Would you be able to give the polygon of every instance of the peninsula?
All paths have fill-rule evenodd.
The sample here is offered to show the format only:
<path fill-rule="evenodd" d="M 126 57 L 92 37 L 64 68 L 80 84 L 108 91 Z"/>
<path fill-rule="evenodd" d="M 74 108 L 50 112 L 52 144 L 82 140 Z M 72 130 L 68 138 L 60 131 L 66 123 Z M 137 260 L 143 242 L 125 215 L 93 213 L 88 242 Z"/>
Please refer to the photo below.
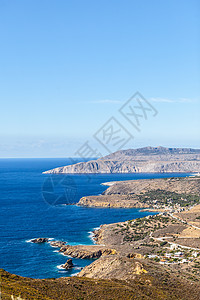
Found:
<path fill-rule="evenodd" d="M 104 207 L 127 208 L 147 208 L 159 211 L 180 211 L 199 203 L 200 189 L 200 177 L 196 176 L 189 177 L 185 177 L 153 179 L 136 180 L 118 181 L 104 184 L 110 186 L 101 195 L 95 196 L 87 196 L 83 197 L 79 200 L 78 205 L 90 207 Z"/>
<path fill-rule="evenodd" d="M 200 172 L 200 149 L 182 148 L 167 148 L 158 146 L 160 147 L 146 147 L 137 149 L 121 150 L 111 154 L 95 160 L 91 160 L 87 162 L 82 162 L 66 166 L 56 168 L 43 172 L 44 174 L 59 173 L 75 173 L 79 174 L 84 173 L 148 173 L 171 172 Z"/>

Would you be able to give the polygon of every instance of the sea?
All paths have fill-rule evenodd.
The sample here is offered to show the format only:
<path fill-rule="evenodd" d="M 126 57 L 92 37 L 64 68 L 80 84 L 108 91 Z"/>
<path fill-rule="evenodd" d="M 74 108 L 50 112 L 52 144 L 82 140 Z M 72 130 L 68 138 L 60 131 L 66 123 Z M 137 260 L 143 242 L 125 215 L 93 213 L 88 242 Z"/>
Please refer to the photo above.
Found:
<path fill-rule="evenodd" d="M 42 174 L 42 172 L 53 168 L 71 164 L 71 160 L 66 158 L 43 158 L 39 159 L 36 158 L 32 159 L 0 159 L 0 268 L 15 274 L 35 278 L 55 278 L 76 275 L 85 266 L 93 261 L 73 258 L 74 268 L 70 270 L 64 270 L 62 267 L 69 257 L 65 256 L 58 252 L 57 248 L 51 247 L 50 243 L 38 244 L 31 243 L 31 239 L 42 237 L 49 238 L 50 241 L 57 240 L 65 241 L 69 245 L 90 245 L 94 243 L 92 236 L 92 231 L 101 225 L 116 222 L 130 220 L 148 215 L 153 213 L 137 209 L 93 208 L 80 207 L 76 205 L 80 198 L 84 196 L 101 194 L 107 187 L 101 183 L 112 181 L 175 177 L 184 177 L 191 174 L 179 173 L 163 173 L 115 174 L 90 174 L 92 175 L 79 174 L 70 175 L 64 174 Z M 77 159 L 78 163 L 82 159 Z"/>

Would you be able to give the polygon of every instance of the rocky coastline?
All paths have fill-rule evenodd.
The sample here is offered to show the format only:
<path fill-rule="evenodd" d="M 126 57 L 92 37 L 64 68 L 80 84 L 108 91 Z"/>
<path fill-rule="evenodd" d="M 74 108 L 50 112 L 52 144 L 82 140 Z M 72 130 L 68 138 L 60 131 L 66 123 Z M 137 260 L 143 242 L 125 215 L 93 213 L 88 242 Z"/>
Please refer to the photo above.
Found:
<path fill-rule="evenodd" d="M 140 208 L 155 211 L 168 211 L 176 209 L 185 209 L 187 202 L 189 206 L 199 203 L 200 187 L 200 177 L 194 177 L 193 177 L 152 179 L 136 180 L 131 180 L 115 182 L 105 183 L 109 186 L 101 195 L 95 196 L 85 196 L 80 199 L 77 205 L 80 206 L 90 207 L 125 208 Z M 172 202 L 174 198 L 176 201 Z"/>
<path fill-rule="evenodd" d="M 65 173 L 72 174 L 76 173 L 76 174 L 109 173 L 149 173 L 182 172 L 187 173 L 200 171 L 200 149 L 182 148 L 167 148 L 159 146 L 160 147 L 147 147 L 136 149 L 121 150 L 96 160 L 92 160 L 87 162 L 82 162 L 66 166 L 56 168 L 42 172 L 45 174 L 54 174 L 58 173 L 60 174 Z"/>
<path fill-rule="evenodd" d="M 93 292 L 99 286 L 98 294 L 113 282 L 113 288 L 117 286 L 116 280 L 120 281 L 116 296 L 110 295 L 110 299 L 128 299 L 134 295 L 136 290 L 140 295 L 140 299 L 144 299 L 144 294 L 150 293 L 150 299 L 199 299 L 200 289 L 199 279 L 200 275 L 200 177 L 176 178 L 141 180 L 107 183 L 109 187 L 102 195 L 85 197 L 81 198 L 78 205 L 98 207 L 135 207 L 144 209 L 160 211 L 159 214 L 122 222 L 102 225 L 93 231 L 93 239 L 96 245 L 69 245 L 62 241 L 53 241 L 46 238 L 37 238 L 30 241 L 37 244 L 49 243 L 53 247 L 59 248 L 59 252 L 67 256 L 68 260 L 62 266 L 67 272 L 74 268 L 73 258 L 92 259 L 92 263 L 84 268 L 73 278 L 65 277 L 51 282 L 49 286 L 49 292 L 53 283 L 62 293 L 64 289 L 65 297 L 71 298 L 70 294 L 66 295 L 66 287 L 70 286 L 74 294 L 74 286 L 79 286 L 79 290 L 86 287 L 88 282 L 92 285 L 94 280 Z M 41 281 L 37 279 L 37 289 L 39 284 L 43 284 L 48 285 L 48 280 Z M 3 271 L 4 276 L 11 281 L 12 277 Z M 81 296 L 87 292 L 83 289 Z M 45 287 L 42 285 L 41 295 Z M 132 291 L 127 297 L 127 291 Z M 35 283 L 30 280 L 31 286 Z M 122 294 L 123 286 L 126 287 Z M 23 277 L 19 280 L 23 283 Z M 62 299 L 59 293 L 59 298 Z"/>
<path fill-rule="evenodd" d="M 93 231 L 93 240 L 96 245 L 69 245 L 62 241 L 50 241 L 50 246 L 59 248 L 60 253 L 71 258 L 88 259 L 92 259 L 96 261 L 81 271 L 80 276 L 88 276 L 92 278 L 97 275 L 92 274 L 88 275 L 89 270 L 92 272 L 94 265 L 94 274 L 97 267 L 105 263 L 107 267 L 105 269 L 109 269 L 109 263 L 115 265 L 117 261 L 126 260 L 129 258 L 136 258 L 143 259 L 148 255 L 154 255 L 154 249 L 164 242 L 169 246 L 176 242 L 179 247 L 190 247 L 191 244 L 193 249 L 199 249 L 200 256 L 200 228 L 197 226 L 193 229 L 194 223 L 194 219 L 192 225 L 180 219 L 180 216 L 189 214 L 195 208 L 196 214 L 200 216 L 200 178 L 198 177 L 174 178 L 168 178 L 144 180 L 134 180 L 106 183 L 109 187 L 104 191 L 102 195 L 82 197 L 78 204 L 89 207 L 102 207 L 129 208 L 133 207 L 160 212 L 159 215 L 151 216 L 119 223 L 102 225 L 97 229 Z M 48 238 L 38 238 L 31 241 L 34 243 L 40 243 L 49 242 Z M 65 269 L 69 269 L 73 267 L 73 261 L 66 263 Z M 103 278 L 105 270 L 99 270 L 99 278 Z M 189 233 L 190 240 L 187 239 Z M 179 218 L 173 216 L 176 214 Z M 115 278 L 119 279 L 119 275 Z M 67 264 L 70 263 L 71 267 Z"/>
<path fill-rule="evenodd" d="M 96 196 L 92 196 L 82 197 L 79 201 L 77 205 L 80 206 L 91 207 L 95 207 L 114 208 L 147 208 L 149 207 L 147 204 L 139 202 L 137 198 L 131 197 L 127 195 L 100 195 Z"/>
<path fill-rule="evenodd" d="M 103 255 L 112 255 L 117 254 L 117 251 L 114 249 L 110 249 L 105 246 L 91 245 L 78 245 L 76 246 L 66 245 L 62 247 L 61 247 L 59 251 L 60 253 L 61 251 L 64 255 L 69 256 L 76 258 L 85 259 L 96 259 Z"/>

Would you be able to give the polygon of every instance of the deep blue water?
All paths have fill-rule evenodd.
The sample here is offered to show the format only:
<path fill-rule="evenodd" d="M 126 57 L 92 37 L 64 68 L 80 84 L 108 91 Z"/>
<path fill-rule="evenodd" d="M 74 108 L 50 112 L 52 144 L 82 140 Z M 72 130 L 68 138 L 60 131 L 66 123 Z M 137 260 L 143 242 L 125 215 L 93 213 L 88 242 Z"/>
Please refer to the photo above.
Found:
<path fill-rule="evenodd" d="M 73 259 L 77 267 L 71 271 L 63 271 L 56 267 L 66 262 L 68 258 L 54 251 L 57 250 L 48 244 L 34 244 L 27 241 L 33 238 L 40 237 L 46 237 L 65 241 L 71 244 L 92 244 L 89 232 L 102 224 L 128 220 L 150 214 L 147 212 L 141 212 L 137 209 L 119 209 L 87 208 L 79 207 L 72 205 L 62 205 L 77 202 L 82 196 L 91 195 L 96 195 L 102 192 L 107 188 L 100 183 L 115 180 L 140 179 L 179 176 L 185 176 L 188 174 L 102 174 L 86 176 L 84 175 L 54 175 L 42 174 L 43 171 L 56 167 L 70 164 L 69 159 L 0 159 L 0 267 L 8 271 L 19 275 L 37 278 L 44 278 L 68 276 L 78 272 L 82 267 L 92 262 L 87 260 Z"/>

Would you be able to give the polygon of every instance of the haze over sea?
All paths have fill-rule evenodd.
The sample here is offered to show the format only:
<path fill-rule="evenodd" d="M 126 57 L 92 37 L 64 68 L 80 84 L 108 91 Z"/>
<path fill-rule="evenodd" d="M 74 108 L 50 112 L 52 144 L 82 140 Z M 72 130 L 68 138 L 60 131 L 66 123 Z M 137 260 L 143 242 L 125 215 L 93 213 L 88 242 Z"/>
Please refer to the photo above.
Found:
<path fill-rule="evenodd" d="M 42 174 L 43 171 L 53 168 L 70 164 L 70 160 L 61 158 L 47 159 L 0 159 L 0 267 L 12 273 L 35 278 L 55 278 L 63 276 L 70 276 L 80 271 L 80 268 L 90 263 L 91 260 L 72 259 L 76 267 L 72 270 L 64 271 L 59 266 L 64 263 L 68 258 L 58 253 L 56 249 L 47 244 L 34 244 L 29 242 L 30 239 L 41 237 L 46 237 L 58 240 L 63 240 L 70 244 L 92 244 L 91 231 L 102 224 L 128 220 L 148 215 L 153 213 L 145 212 L 141 212 L 137 209 L 90 208 L 79 207 L 75 205 L 63 205 L 70 202 L 77 203 L 82 196 L 93 195 L 97 195 L 103 192 L 107 187 L 100 183 L 111 181 L 134 179 L 157 178 L 179 176 L 183 177 L 190 174 L 161 173 L 157 174 L 94 174 L 89 176 L 81 175 L 56 175 Z M 68 198 L 66 193 L 67 189 L 63 184 L 65 180 L 73 187 L 72 192 L 72 199 Z"/>

